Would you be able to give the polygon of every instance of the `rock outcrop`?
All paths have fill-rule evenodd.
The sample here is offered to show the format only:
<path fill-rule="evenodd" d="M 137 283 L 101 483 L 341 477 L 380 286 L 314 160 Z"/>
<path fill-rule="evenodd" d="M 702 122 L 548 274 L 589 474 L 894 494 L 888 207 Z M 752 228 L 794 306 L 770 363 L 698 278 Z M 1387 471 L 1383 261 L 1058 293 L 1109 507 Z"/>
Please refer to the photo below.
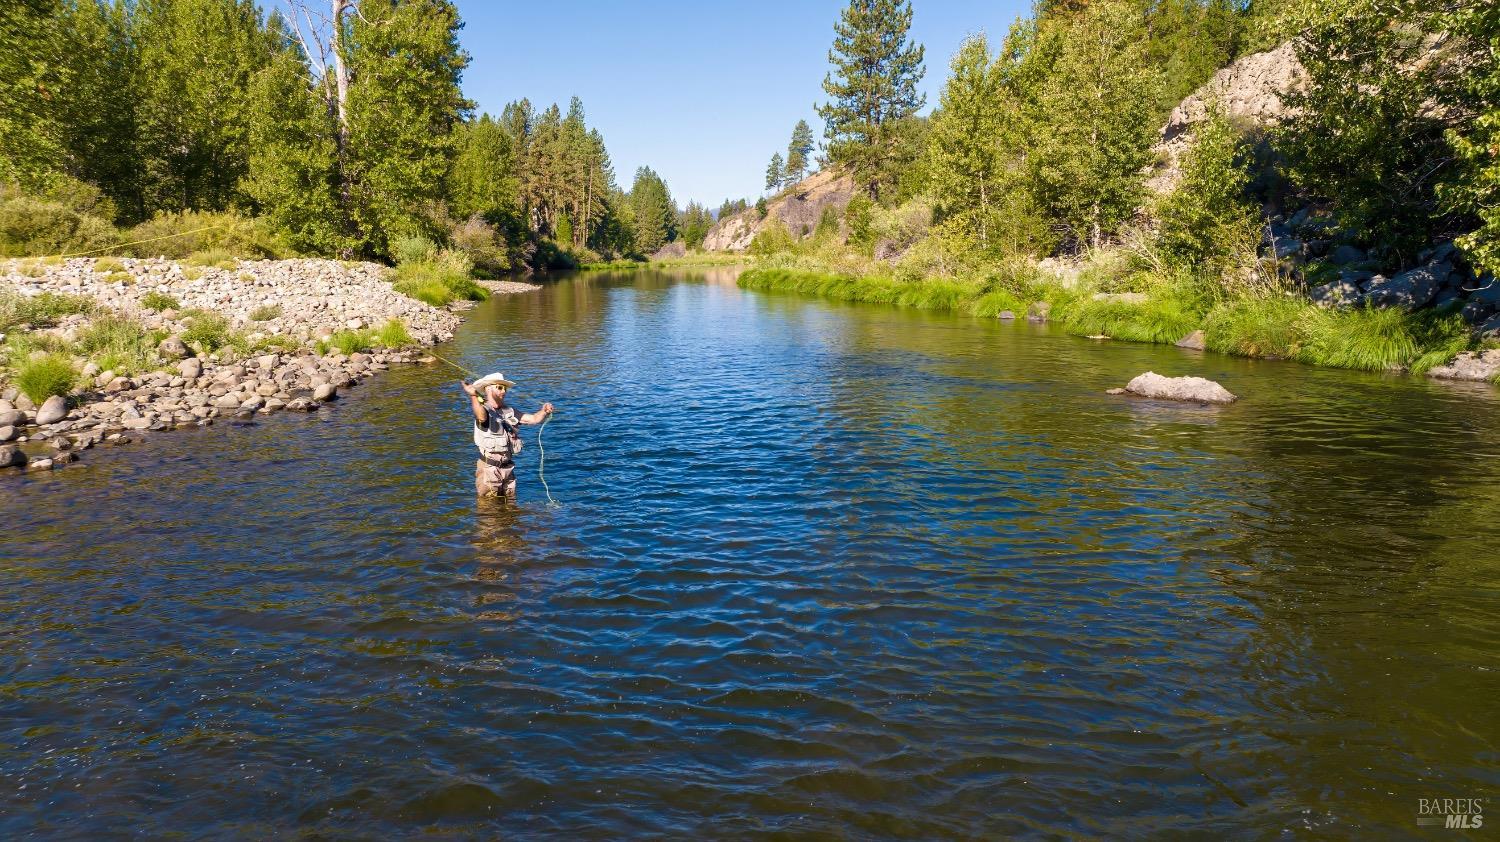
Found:
<path fill-rule="evenodd" d="M 1306 75 L 1291 43 L 1287 42 L 1271 50 L 1242 57 L 1219 71 L 1207 82 L 1175 108 L 1161 131 L 1161 139 L 1154 148 L 1158 163 L 1147 180 L 1147 187 L 1158 193 L 1169 192 L 1178 181 L 1180 160 L 1191 144 L 1193 127 L 1207 118 L 1211 108 L 1217 108 L 1237 124 L 1267 127 L 1288 116 L 1290 112 L 1284 101 L 1284 95 L 1305 83 Z"/>
<path fill-rule="evenodd" d="M 756 235 L 768 225 L 781 224 L 796 238 L 806 237 L 814 231 L 826 208 L 832 207 L 841 212 L 855 193 L 854 181 L 847 176 L 826 170 L 812 175 L 767 202 L 767 215 L 762 219 L 755 207 L 716 222 L 705 237 L 703 248 L 707 251 L 746 251 Z"/>
<path fill-rule="evenodd" d="M 1433 369 L 1428 373 L 1431 377 L 1442 379 L 1476 381 L 1493 381 L 1500 376 L 1500 350 L 1493 349 L 1477 353 L 1464 352 L 1448 364 Z"/>

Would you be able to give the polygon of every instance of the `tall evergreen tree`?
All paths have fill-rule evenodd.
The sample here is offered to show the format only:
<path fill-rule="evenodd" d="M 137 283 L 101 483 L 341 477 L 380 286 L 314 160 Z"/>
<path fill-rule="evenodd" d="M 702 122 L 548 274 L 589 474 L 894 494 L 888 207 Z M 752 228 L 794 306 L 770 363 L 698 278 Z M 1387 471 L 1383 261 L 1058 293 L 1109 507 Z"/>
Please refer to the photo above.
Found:
<path fill-rule="evenodd" d="M 778 152 L 773 154 L 766 171 L 765 190 L 773 192 L 779 190 L 782 185 L 788 181 L 781 154 Z"/>
<path fill-rule="evenodd" d="M 348 95 L 349 141 L 349 180 L 352 191 L 353 215 L 369 250 L 384 255 L 394 236 L 432 232 L 435 207 L 442 201 L 453 150 L 452 132 L 470 106 L 459 90 L 459 79 L 470 58 L 460 49 L 456 35 L 461 25 L 457 10 L 449 0 L 362 0 L 350 31 L 352 83 Z"/>
<path fill-rule="evenodd" d="M 818 115 L 824 119 L 829 158 L 833 163 L 849 167 L 873 197 L 878 198 L 883 185 L 896 179 L 891 164 L 897 152 L 899 124 L 919 110 L 926 101 L 916 88 L 924 74 L 924 48 L 907 41 L 913 13 L 908 0 L 851 0 L 835 27 L 836 38 L 828 56 L 834 70 L 826 76 L 822 86 L 832 101 L 818 106 Z"/>
<path fill-rule="evenodd" d="M 476 214 L 488 217 L 515 214 L 519 212 L 520 191 L 514 142 L 508 132 L 488 113 L 478 119 L 459 124 L 454 131 L 455 153 L 448 189 L 453 212 L 460 217 L 468 217 Z"/>
<path fill-rule="evenodd" d="M 1128 0 L 1099 0 L 1076 14 L 1056 20 L 1040 32 L 1041 43 L 1037 49 L 1052 58 L 1038 89 L 1031 166 L 1032 189 L 1056 223 L 1071 232 L 1075 244 L 1098 246 L 1138 206 L 1142 188 L 1140 172 L 1149 161 L 1156 128 L 1156 104 L 1161 83 L 1161 72 L 1145 61 L 1145 37 L 1140 15 Z"/>
<path fill-rule="evenodd" d="M 661 177 L 648 167 L 641 167 L 637 171 L 630 195 L 631 214 L 635 233 L 635 248 L 642 254 L 651 254 L 676 237 L 674 227 L 676 211 L 666 184 Z"/>
<path fill-rule="evenodd" d="M 799 120 L 794 129 L 790 141 L 784 170 L 786 179 L 790 183 L 800 182 L 805 176 L 809 165 L 810 155 L 814 147 L 811 129 L 806 120 Z"/>

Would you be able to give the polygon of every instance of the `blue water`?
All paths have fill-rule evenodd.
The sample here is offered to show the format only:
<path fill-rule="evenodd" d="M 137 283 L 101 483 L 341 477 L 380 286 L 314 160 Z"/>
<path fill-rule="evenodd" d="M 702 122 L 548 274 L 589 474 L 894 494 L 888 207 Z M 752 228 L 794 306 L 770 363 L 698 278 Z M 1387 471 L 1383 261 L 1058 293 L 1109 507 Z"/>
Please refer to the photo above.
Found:
<path fill-rule="evenodd" d="M 1071 338 L 1049 328 L 748 293 L 721 272 L 578 276 L 480 306 L 443 356 L 520 381 L 522 411 L 550 399 L 559 411 L 543 432 L 552 507 L 542 492 L 535 427 L 527 429 L 518 505 L 474 500 L 472 445 L 457 373 L 441 364 L 392 370 L 317 413 L 149 436 L 147 443 L 92 451 L 62 472 L 0 478 L 6 536 L 0 562 L 0 827 L 6 838 L 191 837 L 887 837 L 1393 836 L 1415 834 L 1419 797 L 1490 797 L 1500 784 L 1500 477 L 1500 394 L 1492 386 L 1462 386 Z M 1162 404 L 1102 394 L 1146 370 L 1213 377 L 1245 398 L 1227 409 Z"/>

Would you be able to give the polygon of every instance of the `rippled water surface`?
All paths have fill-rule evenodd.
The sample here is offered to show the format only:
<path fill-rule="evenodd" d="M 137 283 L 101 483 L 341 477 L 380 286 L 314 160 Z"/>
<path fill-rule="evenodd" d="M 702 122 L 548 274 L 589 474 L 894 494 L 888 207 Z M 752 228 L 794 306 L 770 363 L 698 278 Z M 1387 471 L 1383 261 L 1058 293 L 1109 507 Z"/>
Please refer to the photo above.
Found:
<path fill-rule="evenodd" d="M 475 503 L 470 430 L 454 372 L 440 365 L 392 370 L 317 414 L 153 436 L 146 445 L 96 451 L 56 474 L 0 479 L 6 536 L 0 554 L 0 833 L 7 837 L 250 836 L 744 837 L 772 834 L 864 837 L 1414 835 L 1419 798 L 1500 796 L 1500 397 L 1495 390 L 1077 339 L 1040 327 L 746 293 L 721 272 L 582 276 L 482 305 L 443 354 L 479 371 L 500 369 L 560 410 L 543 434 L 553 508 L 538 483 L 536 430 L 527 430 L 519 506 Z M 1215 377 L 1245 400 L 1216 410 L 1107 397 L 1102 392 L 1145 370 Z"/>

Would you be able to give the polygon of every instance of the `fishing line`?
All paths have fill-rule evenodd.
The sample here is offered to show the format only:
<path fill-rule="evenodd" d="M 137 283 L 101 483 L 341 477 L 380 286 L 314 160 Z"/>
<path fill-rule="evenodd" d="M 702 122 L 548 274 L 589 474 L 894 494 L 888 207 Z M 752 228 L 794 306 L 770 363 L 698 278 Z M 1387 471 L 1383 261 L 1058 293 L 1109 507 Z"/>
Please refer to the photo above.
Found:
<path fill-rule="evenodd" d="M 538 433 L 539 465 L 539 477 L 550 505 L 555 507 L 559 504 L 552 496 L 545 478 L 545 448 L 543 442 L 543 432 L 547 423 L 550 419 L 551 412 L 540 423 Z M 427 348 L 427 353 L 433 357 L 474 378 L 480 377 L 477 373 Z M 523 392 L 512 391 L 508 389 L 508 393 L 520 396 L 528 396 Z"/>

